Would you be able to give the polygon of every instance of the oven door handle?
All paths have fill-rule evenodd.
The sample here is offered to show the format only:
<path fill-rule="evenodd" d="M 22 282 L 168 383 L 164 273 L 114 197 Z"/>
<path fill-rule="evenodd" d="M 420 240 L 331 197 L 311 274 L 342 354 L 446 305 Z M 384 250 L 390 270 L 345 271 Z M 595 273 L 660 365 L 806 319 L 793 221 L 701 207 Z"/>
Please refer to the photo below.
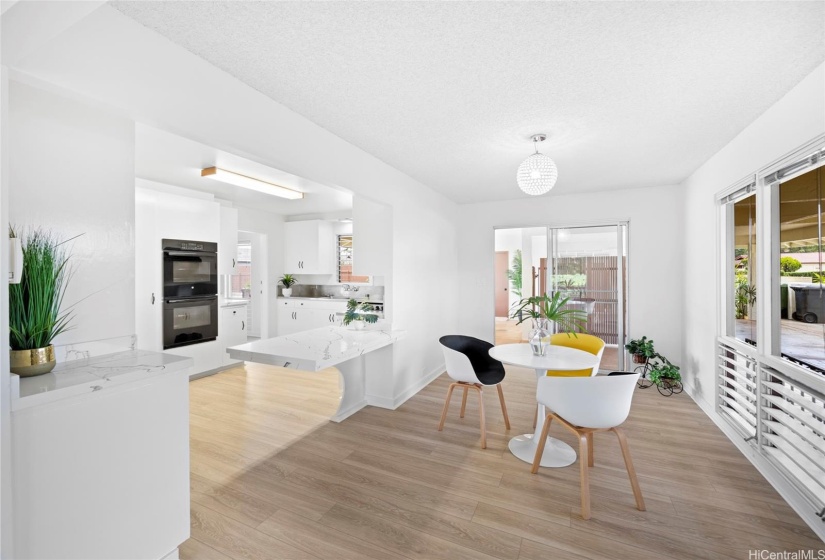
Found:
<path fill-rule="evenodd" d="M 166 299 L 166 303 L 170 304 L 175 303 L 181 303 L 188 302 L 193 303 L 207 301 L 217 301 L 217 296 L 207 296 L 209 297 L 195 298 Z"/>
<path fill-rule="evenodd" d="M 169 256 L 188 256 L 193 257 L 214 256 L 217 254 L 207 251 L 183 251 L 167 250 L 163 252 Z"/>

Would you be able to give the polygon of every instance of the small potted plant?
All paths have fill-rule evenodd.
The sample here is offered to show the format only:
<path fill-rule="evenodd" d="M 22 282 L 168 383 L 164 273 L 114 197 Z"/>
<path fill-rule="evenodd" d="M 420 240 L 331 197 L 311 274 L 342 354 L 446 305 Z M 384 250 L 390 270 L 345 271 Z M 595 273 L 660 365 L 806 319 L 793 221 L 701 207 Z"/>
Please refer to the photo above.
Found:
<path fill-rule="evenodd" d="M 282 293 L 283 297 L 291 297 L 292 293 L 292 286 L 298 283 L 293 275 L 289 274 L 285 274 L 279 279 L 279 283 L 283 286 Z"/>
<path fill-rule="evenodd" d="M 662 385 L 666 387 L 670 387 L 681 381 L 680 368 L 665 358 L 657 354 L 655 357 L 657 358 L 651 365 L 648 376 L 652 383 L 658 385 Z"/>
<path fill-rule="evenodd" d="M 521 299 L 515 306 L 511 317 L 518 320 L 518 325 L 529 318 L 533 323 L 533 328 L 527 337 L 534 355 L 543 356 L 547 346 L 544 340 L 550 333 L 550 321 L 555 322 L 561 332 L 571 333 L 575 336 L 575 331 L 584 332 L 587 315 L 583 310 L 566 308 L 569 298 L 562 296 L 560 292 L 556 292 L 552 297 L 547 295 L 535 296 Z"/>
<path fill-rule="evenodd" d="M 631 339 L 625 346 L 626 350 L 633 356 L 633 362 L 639 364 L 645 364 L 648 360 L 656 355 L 656 353 L 654 349 L 653 340 L 648 340 L 646 336 L 644 336 L 640 339 Z"/>
<path fill-rule="evenodd" d="M 63 309 L 62 303 L 72 271 L 69 265 L 70 252 L 65 245 L 66 241 L 59 240 L 53 233 L 41 228 L 36 228 L 25 233 L 22 245 L 23 253 L 23 272 L 20 283 L 9 284 L 10 371 L 21 376 L 33 376 L 50 372 L 56 364 L 53 341 L 58 335 L 67 330 L 73 317 L 70 309 Z M 16 233 L 11 229 L 10 235 L 16 238 Z"/>
<path fill-rule="evenodd" d="M 347 303 L 347 309 L 344 315 L 343 323 L 346 327 L 352 323 L 354 328 L 357 330 L 363 329 L 366 323 L 372 324 L 376 323 L 378 319 L 378 314 L 370 313 L 376 309 L 369 303 L 359 303 L 354 299 L 349 299 Z"/>

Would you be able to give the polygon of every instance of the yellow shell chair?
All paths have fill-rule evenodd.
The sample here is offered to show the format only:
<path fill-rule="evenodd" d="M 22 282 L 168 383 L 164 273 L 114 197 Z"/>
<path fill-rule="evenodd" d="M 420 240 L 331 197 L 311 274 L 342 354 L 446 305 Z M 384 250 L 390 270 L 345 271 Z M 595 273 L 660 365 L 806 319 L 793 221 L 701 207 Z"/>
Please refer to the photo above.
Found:
<path fill-rule="evenodd" d="M 575 335 L 564 333 L 550 335 L 550 341 L 551 345 L 568 347 L 584 351 L 596 355 L 600 363 L 606 343 L 601 339 L 593 335 L 579 333 Z M 582 377 L 593 376 L 597 374 L 599 370 L 599 362 L 595 367 L 581 370 L 547 370 L 546 375 L 557 377 Z M 538 407 L 537 405 L 533 425 L 535 429 L 537 421 Z"/>
<path fill-rule="evenodd" d="M 584 351 L 596 355 L 600 362 L 605 346 L 605 342 L 601 339 L 593 335 L 579 333 L 575 335 L 564 333 L 559 333 L 551 336 L 550 341 L 551 345 L 568 347 Z M 547 376 L 567 377 L 577 377 L 592 376 L 598 373 L 599 368 L 598 364 L 593 368 L 569 371 L 547 370 Z"/>

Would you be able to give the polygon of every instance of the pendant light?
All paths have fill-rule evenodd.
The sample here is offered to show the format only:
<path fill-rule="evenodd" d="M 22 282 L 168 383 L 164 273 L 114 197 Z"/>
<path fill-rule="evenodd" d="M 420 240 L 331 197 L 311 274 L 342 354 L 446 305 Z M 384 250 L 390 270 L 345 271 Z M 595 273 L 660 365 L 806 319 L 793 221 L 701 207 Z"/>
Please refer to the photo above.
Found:
<path fill-rule="evenodd" d="M 520 189 L 527 194 L 536 196 L 544 194 L 551 190 L 555 184 L 558 176 L 557 168 L 554 162 L 549 156 L 539 153 L 537 148 L 538 144 L 546 139 L 546 134 L 537 134 L 532 136 L 532 140 L 534 144 L 535 153 L 531 155 L 522 162 L 517 171 L 517 182 Z"/>

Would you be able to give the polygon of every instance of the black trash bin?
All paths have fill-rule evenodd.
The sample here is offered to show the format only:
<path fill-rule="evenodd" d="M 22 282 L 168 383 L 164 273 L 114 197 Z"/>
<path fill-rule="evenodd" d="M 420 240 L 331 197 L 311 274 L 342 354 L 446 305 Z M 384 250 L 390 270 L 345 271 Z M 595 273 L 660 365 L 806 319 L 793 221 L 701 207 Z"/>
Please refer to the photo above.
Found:
<path fill-rule="evenodd" d="M 793 319 L 807 323 L 825 323 L 825 287 L 821 284 L 791 284 L 790 287 L 794 292 L 796 309 L 792 316 Z"/>

